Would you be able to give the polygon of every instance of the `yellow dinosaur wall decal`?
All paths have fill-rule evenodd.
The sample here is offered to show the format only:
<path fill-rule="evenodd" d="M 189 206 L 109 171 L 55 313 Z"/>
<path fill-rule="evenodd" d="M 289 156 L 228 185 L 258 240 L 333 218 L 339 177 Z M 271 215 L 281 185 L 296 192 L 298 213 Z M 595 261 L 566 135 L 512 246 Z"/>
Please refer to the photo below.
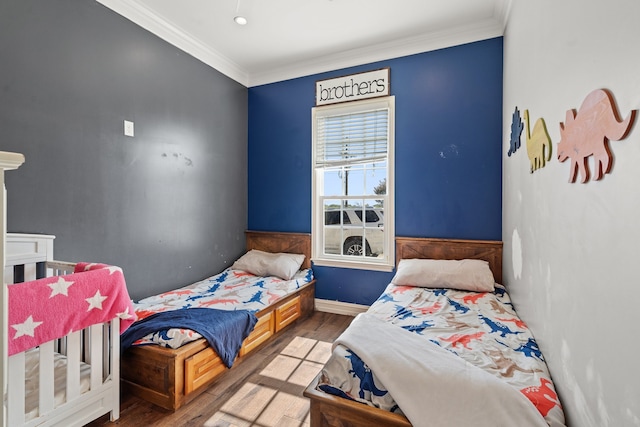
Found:
<path fill-rule="evenodd" d="M 527 153 L 530 160 L 531 172 L 532 173 L 536 170 L 545 166 L 546 162 L 551 159 L 552 149 L 552 143 L 547 131 L 545 123 L 543 118 L 539 118 L 536 122 L 533 129 L 533 133 L 530 132 L 529 112 L 525 109 L 524 113 L 524 117 L 526 128 L 526 141 Z"/>

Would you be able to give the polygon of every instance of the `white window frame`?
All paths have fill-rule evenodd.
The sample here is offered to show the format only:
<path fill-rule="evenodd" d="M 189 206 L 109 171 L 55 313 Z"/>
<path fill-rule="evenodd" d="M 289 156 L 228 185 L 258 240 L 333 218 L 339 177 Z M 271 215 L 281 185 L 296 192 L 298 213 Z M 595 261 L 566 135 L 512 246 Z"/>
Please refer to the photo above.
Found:
<path fill-rule="evenodd" d="M 384 271 L 392 271 L 395 266 L 394 170 L 395 122 L 395 96 L 384 97 L 312 108 L 312 260 L 315 265 L 348 268 Z M 346 255 L 324 254 L 324 198 L 339 199 L 359 198 L 356 196 L 324 195 L 324 168 L 316 167 L 317 143 L 317 119 L 322 117 L 354 113 L 376 109 L 388 108 L 388 144 L 386 190 L 387 195 L 376 195 L 376 199 L 384 199 L 384 251 L 382 257 L 355 257 Z"/>

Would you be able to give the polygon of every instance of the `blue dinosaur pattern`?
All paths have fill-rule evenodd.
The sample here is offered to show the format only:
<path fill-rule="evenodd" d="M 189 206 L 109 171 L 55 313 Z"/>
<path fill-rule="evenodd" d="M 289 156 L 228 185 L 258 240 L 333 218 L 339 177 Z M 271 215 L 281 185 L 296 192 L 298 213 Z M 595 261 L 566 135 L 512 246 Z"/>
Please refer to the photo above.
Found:
<path fill-rule="evenodd" d="M 506 337 L 507 334 L 520 334 L 521 332 L 516 331 L 512 331 L 509 327 L 497 321 L 494 321 L 480 314 L 479 317 L 485 324 L 491 328 L 492 333 L 496 332 L 500 334 L 501 337 Z"/>
<path fill-rule="evenodd" d="M 393 302 L 395 301 L 391 293 L 383 293 L 378 299 L 377 301 L 384 302 Z"/>
<path fill-rule="evenodd" d="M 505 360 L 520 368 L 518 375 L 513 375 L 513 371 L 501 369 L 490 370 L 491 374 L 496 375 L 519 390 L 538 390 L 541 384 L 550 383 L 551 379 L 545 367 L 543 356 L 535 340 L 526 326 L 509 307 L 513 307 L 509 295 L 501 285 L 496 284 L 494 293 L 482 293 L 482 297 L 477 297 L 478 293 L 449 289 L 399 289 L 391 284 L 369 309 L 369 313 L 415 334 L 481 368 L 486 360 Z M 343 389 L 354 399 L 370 405 L 393 411 L 397 406 L 392 396 L 379 394 L 383 385 L 374 383 L 372 374 L 364 362 L 347 348 L 339 345 L 323 370 L 328 373 L 324 380 L 331 382 L 330 386 Z M 544 416 L 550 408 L 532 400 Z M 350 365 L 344 369 L 345 358 Z M 536 372 L 531 377 L 525 372 Z M 336 365 L 330 364 L 333 360 L 337 361 Z M 474 301 L 470 305 L 464 301 Z"/>
<path fill-rule="evenodd" d="M 462 313 L 467 313 L 469 310 L 469 308 L 462 304 L 450 298 L 447 298 L 450 304 L 454 309 L 454 311 Z"/>
<path fill-rule="evenodd" d="M 264 303 L 265 302 L 261 301 L 262 297 L 262 291 L 258 291 L 252 296 L 253 297 L 244 303 L 248 303 L 255 302 L 260 303 L 264 305 Z"/>
<path fill-rule="evenodd" d="M 407 318 L 416 317 L 412 312 L 402 305 L 397 304 L 395 305 L 396 311 L 394 317 L 403 320 Z"/>
<path fill-rule="evenodd" d="M 544 361 L 544 358 L 539 348 L 537 342 L 533 338 L 529 338 L 526 343 L 517 348 L 516 351 L 522 352 L 525 356 L 530 357 L 534 357 Z"/>
<path fill-rule="evenodd" d="M 401 327 L 411 332 L 420 333 L 425 329 L 431 327 L 435 326 L 434 325 L 433 321 L 427 320 L 423 320 L 420 324 L 412 325 L 405 325 Z"/>
<path fill-rule="evenodd" d="M 214 283 L 212 286 L 207 289 L 207 293 L 210 294 L 214 293 L 215 292 L 220 288 L 221 284 L 219 283 Z"/>
<path fill-rule="evenodd" d="M 373 374 L 367 366 L 356 354 L 349 350 L 348 351 L 349 355 L 347 357 L 350 361 L 353 369 L 348 372 L 354 376 L 360 379 L 360 384 L 359 397 L 363 399 L 365 398 L 365 392 L 369 391 L 376 396 L 384 396 L 388 391 L 376 388 L 375 382 L 373 378 Z"/>
<path fill-rule="evenodd" d="M 227 278 L 229 274 L 229 271 L 227 270 L 222 273 L 214 277 L 211 281 L 215 283 L 223 283 Z"/>

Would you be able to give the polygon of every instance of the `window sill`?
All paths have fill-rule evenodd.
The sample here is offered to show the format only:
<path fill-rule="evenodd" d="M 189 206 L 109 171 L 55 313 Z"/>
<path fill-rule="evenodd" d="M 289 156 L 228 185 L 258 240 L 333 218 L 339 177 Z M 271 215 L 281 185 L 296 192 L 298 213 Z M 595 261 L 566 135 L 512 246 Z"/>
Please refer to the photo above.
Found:
<path fill-rule="evenodd" d="M 394 264 L 382 263 L 374 263 L 362 261 L 349 261 L 332 259 L 318 258 L 312 258 L 312 261 L 315 266 L 322 266 L 342 268 L 359 269 L 366 270 L 390 272 L 394 270 L 395 266 Z"/>

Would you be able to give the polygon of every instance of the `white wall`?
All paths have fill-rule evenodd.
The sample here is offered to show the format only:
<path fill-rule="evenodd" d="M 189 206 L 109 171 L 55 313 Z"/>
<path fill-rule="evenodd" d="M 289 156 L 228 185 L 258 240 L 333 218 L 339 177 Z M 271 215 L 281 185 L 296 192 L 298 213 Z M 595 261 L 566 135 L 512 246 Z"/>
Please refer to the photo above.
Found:
<path fill-rule="evenodd" d="M 559 164 L 555 152 L 560 139 L 559 122 L 564 121 L 566 109 L 578 109 L 585 96 L 594 89 L 607 88 L 613 93 L 622 117 L 640 106 L 640 0 L 551 0 L 517 1 L 512 4 L 504 44 L 504 181 L 503 236 L 505 244 L 505 280 L 521 316 L 527 321 L 545 354 L 571 426 L 640 426 L 640 350 L 638 328 L 640 324 L 640 274 L 634 271 L 640 267 L 640 126 L 637 122 L 626 140 L 610 142 L 614 160 L 612 171 L 600 181 L 568 183 L 570 160 Z M 553 158 L 546 167 L 531 174 L 523 134 L 521 149 L 508 158 L 511 117 L 516 106 L 522 111 L 529 108 L 532 125 L 539 116 L 545 119 L 553 145 Z"/>

